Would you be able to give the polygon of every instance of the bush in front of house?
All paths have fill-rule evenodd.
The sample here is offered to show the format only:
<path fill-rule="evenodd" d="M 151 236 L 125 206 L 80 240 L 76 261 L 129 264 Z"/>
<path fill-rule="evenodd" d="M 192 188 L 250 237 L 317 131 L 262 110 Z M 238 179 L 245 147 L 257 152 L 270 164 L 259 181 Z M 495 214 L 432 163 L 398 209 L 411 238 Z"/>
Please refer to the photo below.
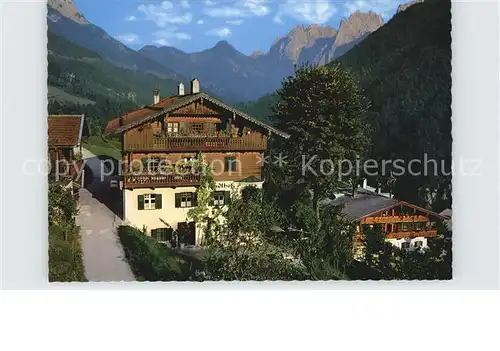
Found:
<path fill-rule="evenodd" d="M 71 282 L 75 281 L 82 282 L 86 281 L 81 242 L 81 238 L 79 234 L 79 229 L 76 225 L 74 219 L 77 213 L 76 202 L 70 191 L 64 188 L 64 184 L 50 180 L 49 187 L 49 196 L 48 217 L 49 221 L 48 236 L 49 248 L 48 277 L 50 282 Z"/>
<path fill-rule="evenodd" d="M 119 226 L 118 231 L 119 237 L 129 264 L 137 279 L 145 281 L 185 281 L 194 279 L 194 273 L 191 268 L 192 266 L 188 260 L 163 244 L 148 236 L 143 233 L 138 229 L 130 226 Z"/>

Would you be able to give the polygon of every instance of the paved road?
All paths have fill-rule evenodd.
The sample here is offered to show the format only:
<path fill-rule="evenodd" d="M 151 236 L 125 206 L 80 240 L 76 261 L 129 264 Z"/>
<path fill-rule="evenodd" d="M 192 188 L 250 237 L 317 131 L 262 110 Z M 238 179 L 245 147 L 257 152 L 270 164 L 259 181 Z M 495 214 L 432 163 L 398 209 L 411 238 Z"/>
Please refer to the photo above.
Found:
<path fill-rule="evenodd" d="M 116 233 L 116 229 L 121 223 L 121 219 L 110 209 L 113 196 L 108 189 L 108 179 L 101 180 L 99 175 L 100 173 L 100 163 L 98 158 L 87 150 L 83 149 L 83 157 L 92 170 L 94 177 L 92 183 L 80 190 L 80 212 L 76 222 L 81 228 L 83 255 L 86 276 L 89 281 L 134 281 L 135 278 L 129 266 L 124 257 L 124 253 Z"/>

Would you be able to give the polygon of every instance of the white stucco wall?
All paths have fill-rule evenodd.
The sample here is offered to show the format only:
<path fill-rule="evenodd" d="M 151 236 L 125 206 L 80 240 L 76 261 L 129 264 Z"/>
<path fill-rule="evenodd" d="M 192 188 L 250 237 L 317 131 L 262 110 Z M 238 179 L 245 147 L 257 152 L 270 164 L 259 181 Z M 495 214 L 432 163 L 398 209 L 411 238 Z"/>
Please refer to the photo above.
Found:
<path fill-rule="evenodd" d="M 190 208 L 175 208 L 175 194 L 183 192 L 196 192 L 196 187 L 183 187 L 181 188 L 157 188 L 153 189 L 145 188 L 131 190 L 125 189 L 123 192 L 124 216 L 124 220 L 141 229 L 145 225 L 149 234 L 151 229 L 167 227 L 166 223 L 176 230 L 178 223 L 186 221 L 188 212 Z M 138 210 L 138 196 L 147 194 L 162 194 L 162 209 L 150 209 Z"/>
<path fill-rule="evenodd" d="M 171 227 L 176 231 L 178 223 L 187 221 L 187 213 L 192 208 L 175 208 L 175 194 L 185 192 L 196 192 L 196 187 L 179 187 L 175 188 L 157 188 L 153 189 L 145 188 L 135 189 L 131 190 L 127 189 L 123 189 L 123 204 L 124 222 L 141 229 L 145 226 L 149 235 L 152 229 Z M 162 194 L 162 209 L 150 209 L 138 210 L 138 196 L 147 194 Z M 224 182 L 216 182 L 216 191 L 231 191 L 231 193 L 240 192 L 242 188 L 250 185 L 261 189 L 263 182 L 253 183 L 239 183 L 230 181 Z M 203 242 L 203 232 L 197 224 L 196 233 L 196 246 Z"/>
<path fill-rule="evenodd" d="M 391 243 L 393 245 L 401 249 L 404 242 L 409 242 L 410 244 L 410 250 L 414 250 L 415 248 L 414 246 L 416 241 L 422 241 L 422 248 L 426 248 L 427 246 L 427 238 L 423 237 L 416 237 L 416 238 L 409 239 L 411 238 L 395 239 L 387 239 L 386 241 Z"/>

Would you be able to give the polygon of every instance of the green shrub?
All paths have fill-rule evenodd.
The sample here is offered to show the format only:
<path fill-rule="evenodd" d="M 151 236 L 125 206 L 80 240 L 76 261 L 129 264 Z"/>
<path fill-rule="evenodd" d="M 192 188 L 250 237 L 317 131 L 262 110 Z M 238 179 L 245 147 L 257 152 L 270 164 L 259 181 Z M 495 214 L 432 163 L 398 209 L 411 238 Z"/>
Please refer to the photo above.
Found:
<path fill-rule="evenodd" d="M 75 224 L 74 217 L 78 213 L 75 200 L 60 182 L 51 181 L 49 185 L 49 204 L 48 208 L 49 226 L 49 282 L 56 282 L 86 281 L 81 243 L 81 239 L 79 233 L 79 229 Z"/>
<path fill-rule="evenodd" d="M 119 237 L 129 264 L 137 279 L 148 281 L 185 281 L 194 279 L 194 271 L 195 265 L 186 257 L 180 255 L 165 245 L 157 242 L 155 239 L 145 235 L 138 229 L 128 226 L 120 226 L 118 230 Z"/>
<path fill-rule="evenodd" d="M 85 271 L 83 261 L 83 257 L 80 237 L 78 233 L 78 227 L 62 228 L 56 224 L 49 227 L 49 282 L 75 282 L 73 281 L 83 282 L 87 281 L 85 277 Z"/>

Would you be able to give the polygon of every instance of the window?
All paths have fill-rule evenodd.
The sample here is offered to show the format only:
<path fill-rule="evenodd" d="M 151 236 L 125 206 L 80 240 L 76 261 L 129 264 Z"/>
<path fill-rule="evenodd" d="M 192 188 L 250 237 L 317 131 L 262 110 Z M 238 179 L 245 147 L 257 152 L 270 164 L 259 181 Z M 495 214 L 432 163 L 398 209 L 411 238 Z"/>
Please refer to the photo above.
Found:
<path fill-rule="evenodd" d="M 409 231 L 410 229 L 410 224 L 408 223 L 401 223 L 401 231 L 406 232 L 404 231 Z"/>
<path fill-rule="evenodd" d="M 196 133 L 201 133 L 203 130 L 203 124 L 192 124 L 191 126 L 191 130 Z"/>
<path fill-rule="evenodd" d="M 170 133 L 178 133 L 179 131 L 179 123 L 174 123 L 176 122 L 170 123 L 170 121 L 167 125 L 167 132 Z"/>
<path fill-rule="evenodd" d="M 401 244 L 401 248 L 405 250 L 409 249 L 410 245 L 410 243 L 408 242 L 402 242 Z"/>
<path fill-rule="evenodd" d="M 146 194 L 142 195 L 138 195 L 138 209 L 141 210 L 148 210 L 161 209 L 162 207 L 162 199 L 161 194 Z"/>
<path fill-rule="evenodd" d="M 224 158 L 225 162 L 224 163 L 224 171 L 227 172 L 236 171 L 237 169 L 237 161 L 235 157 L 231 156 L 228 156 Z"/>
<path fill-rule="evenodd" d="M 172 235 L 173 229 L 171 228 L 158 228 L 156 229 L 152 229 L 151 232 L 151 236 L 155 239 L 160 242 L 168 242 L 172 241 Z"/>
<path fill-rule="evenodd" d="M 231 192 L 225 191 L 217 191 L 213 193 L 213 205 L 216 206 L 223 206 L 229 203 L 230 193 Z"/>
<path fill-rule="evenodd" d="M 196 193 L 186 192 L 181 193 L 175 194 L 175 207 L 178 208 L 184 208 L 195 207 L 197 202 Z"/>
<path fill-rule="evenodd" d="M 160 158 L 156 158 L 142 158 L 142 163 L 147 172 L 151 173 L 155 173 L 159 171 L 159 168 L 160 164 L 163 160 Z M 165 164 L 163 161 L 163 165 Z"/>
<path fill-rule="evenodd" d="M 423 242 L 421 241 L 415 241 L 414 243 L 414 247 L 419 249 L 423 247 Z"/>

